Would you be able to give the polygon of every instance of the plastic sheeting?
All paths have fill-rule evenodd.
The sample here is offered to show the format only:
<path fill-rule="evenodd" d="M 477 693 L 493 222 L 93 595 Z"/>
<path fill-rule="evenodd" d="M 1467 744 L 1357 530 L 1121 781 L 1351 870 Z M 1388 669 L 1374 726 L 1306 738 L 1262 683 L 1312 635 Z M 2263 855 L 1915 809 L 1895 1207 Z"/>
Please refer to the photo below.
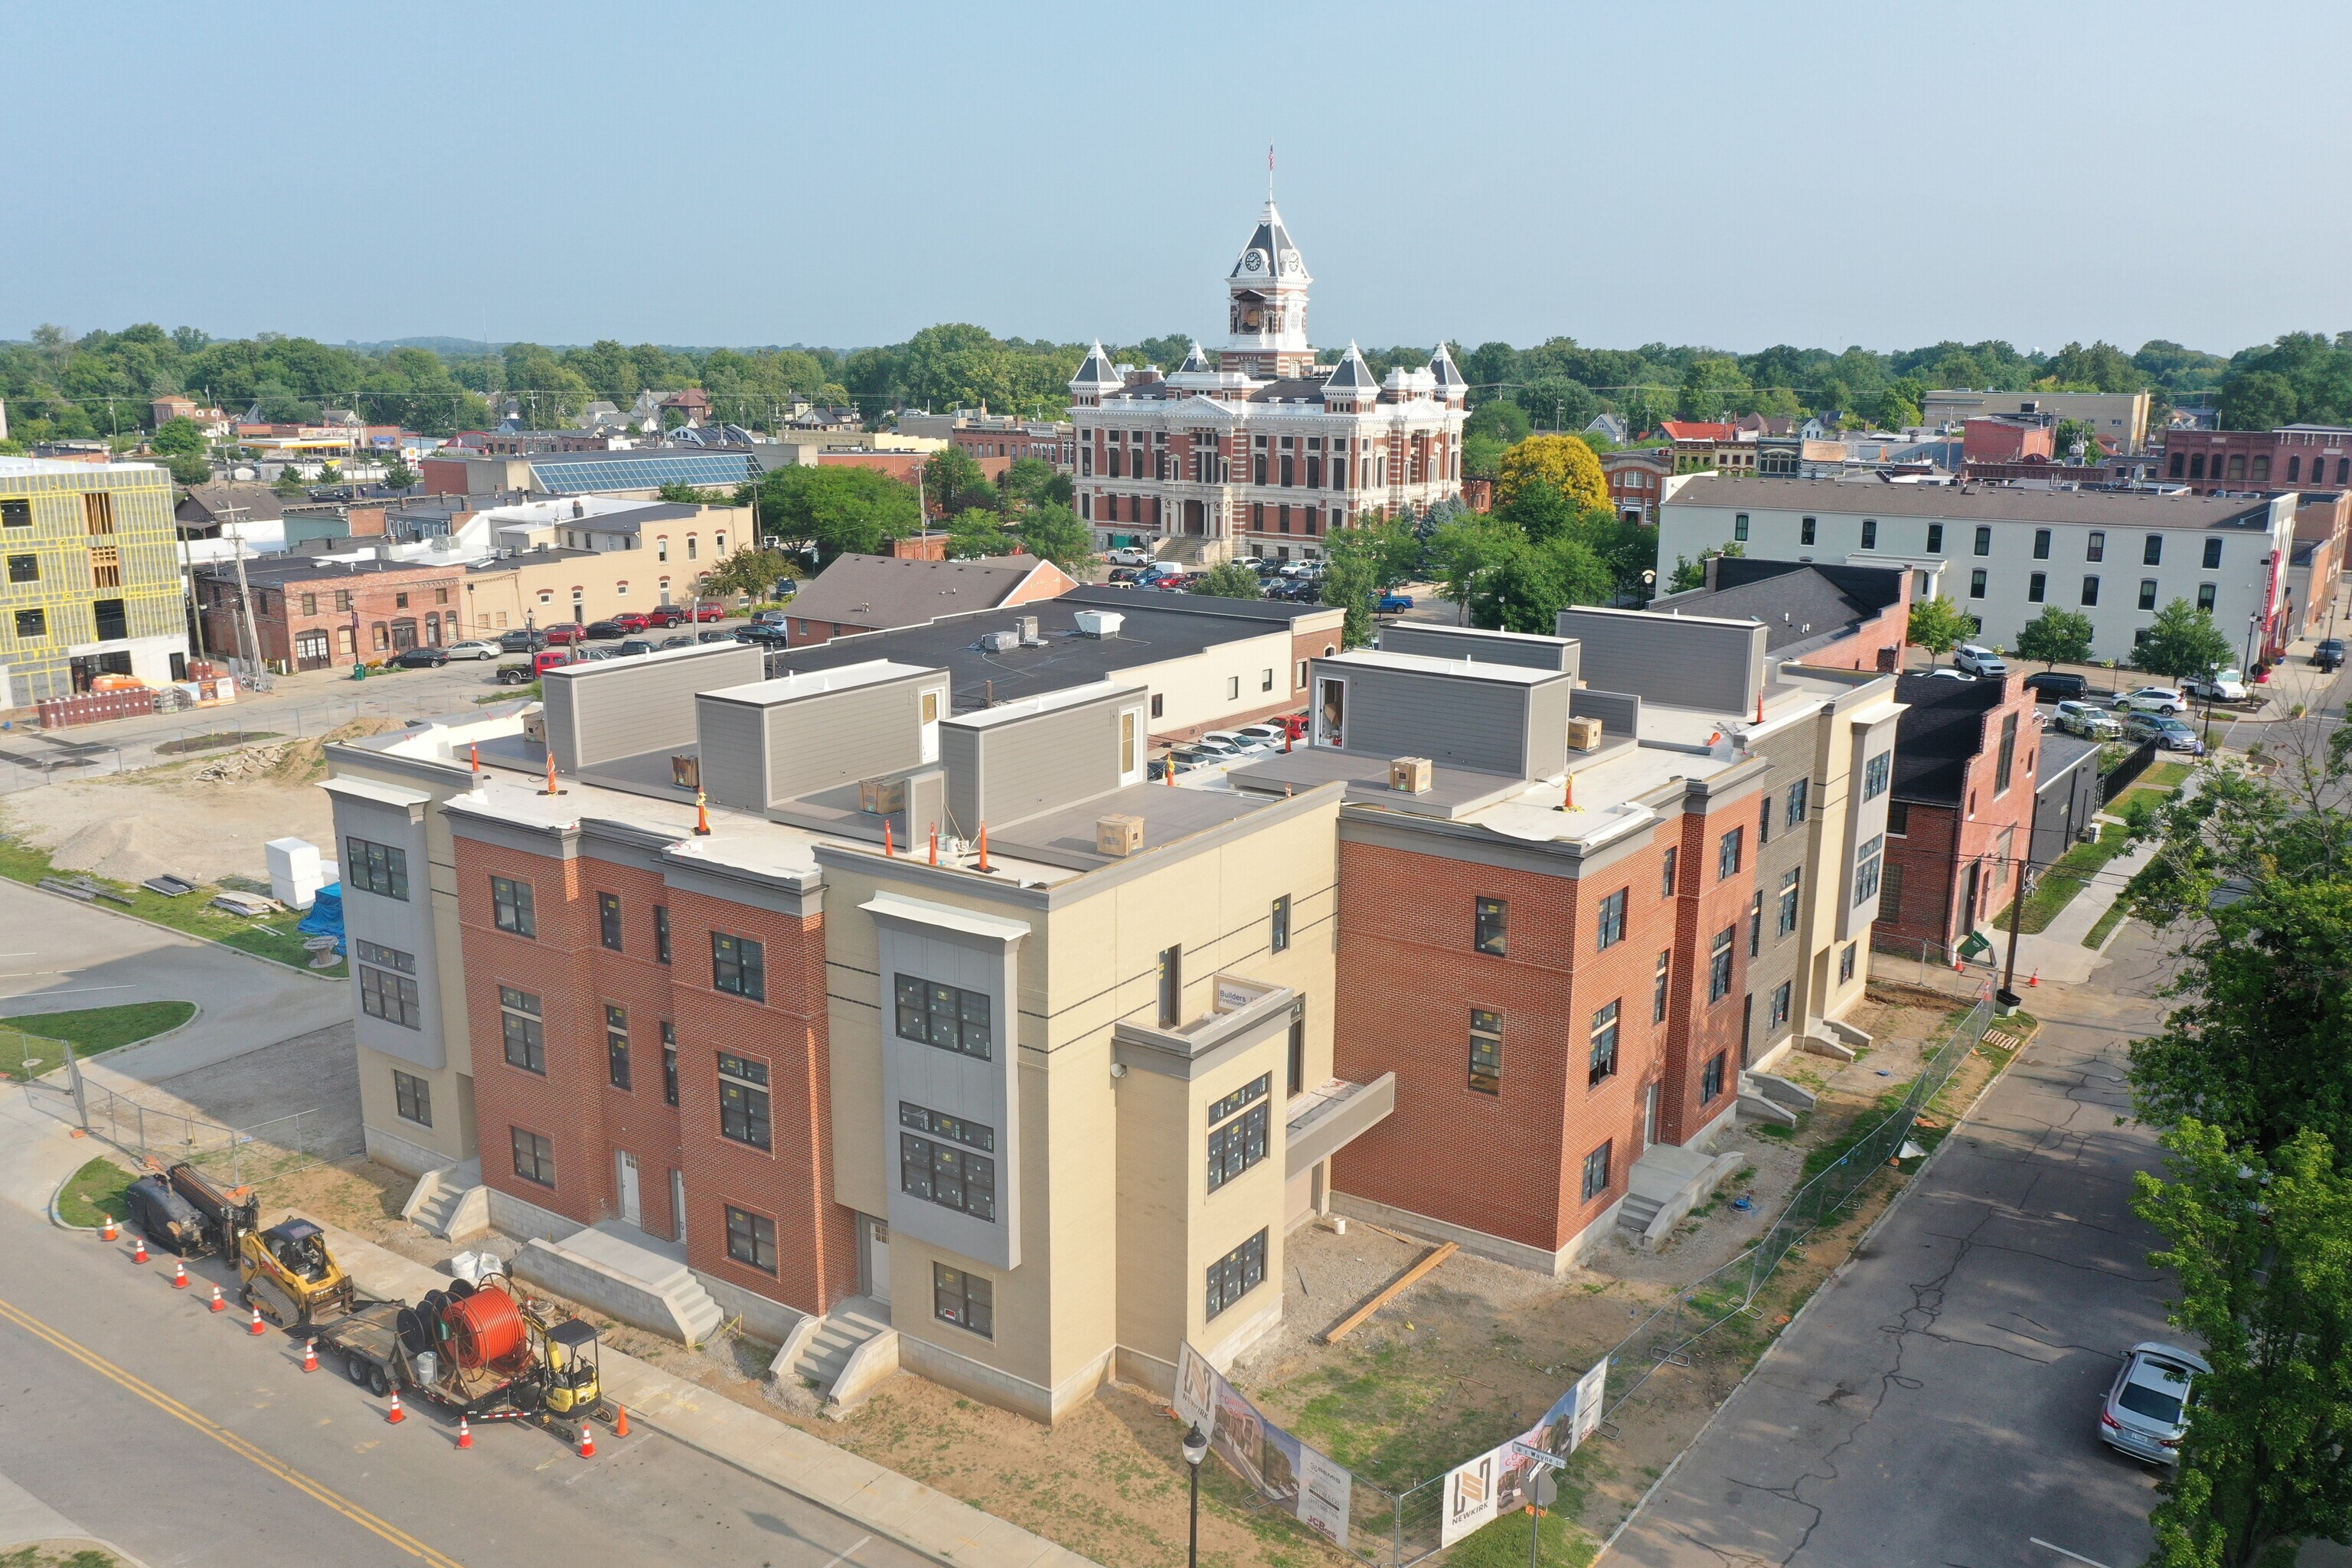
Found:
<path fill-rule="evenodd" d="M 341 884 L 337 882 L 319 889 L 309 911 L 298 924 L 297 931 L 307 936 L 331 936 L 334 938 L 337 952 L 347 952 Z"/>

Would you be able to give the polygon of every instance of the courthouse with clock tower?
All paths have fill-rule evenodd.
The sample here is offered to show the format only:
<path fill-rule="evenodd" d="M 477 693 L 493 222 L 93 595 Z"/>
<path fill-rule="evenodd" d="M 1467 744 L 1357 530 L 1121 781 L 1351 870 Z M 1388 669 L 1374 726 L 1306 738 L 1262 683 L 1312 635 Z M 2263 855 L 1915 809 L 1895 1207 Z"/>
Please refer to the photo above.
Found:
<path fill-rule="evenodd" d="M 1379 381 L 1352 342 L 1336 364 L 1318 364 L 1306 331 L 1309 273 L 1271 199 L 1228 276 L 1228 335 L 1213 366 L 1197 342 L 1177 371 L 1116 365 L 1097 341 L 1071 383 L 1079 509 L 1101 544 L 1189 540 L 1203 563 L 1250 554 L 1278 560 L 1318 559 L 1330 532 L 1368 512 L 1394 517 L 1458 494 L 1467 385 L 1444 344 L 1420 370 L 1393 369 Z"/>

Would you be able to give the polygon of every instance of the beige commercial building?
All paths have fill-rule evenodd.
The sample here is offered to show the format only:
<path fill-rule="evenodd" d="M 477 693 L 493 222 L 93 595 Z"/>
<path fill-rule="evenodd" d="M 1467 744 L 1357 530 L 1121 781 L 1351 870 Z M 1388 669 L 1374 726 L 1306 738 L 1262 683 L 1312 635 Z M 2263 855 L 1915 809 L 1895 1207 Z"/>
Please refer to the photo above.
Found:
<path fill-rule="evenodd" d="M 1922 395 L 1922 421 L 1930 427 L 1960 423 L 1978 416 L 2042 414 L 2063 420 L 2088 421 L 2122 453 L 2137 453 L 2145 444 L 2152 398 L 2148 392 L 2116 393 L 1996 392 L 1964 389 L 1930 390 Z"/>

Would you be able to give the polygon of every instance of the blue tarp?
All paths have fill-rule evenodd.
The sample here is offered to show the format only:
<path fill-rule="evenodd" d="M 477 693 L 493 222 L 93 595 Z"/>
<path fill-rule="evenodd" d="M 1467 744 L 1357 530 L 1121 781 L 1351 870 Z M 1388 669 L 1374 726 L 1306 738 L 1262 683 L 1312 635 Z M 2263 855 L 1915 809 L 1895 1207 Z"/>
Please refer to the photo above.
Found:
<path fill-rule="evenodd" d="M 331 935 L 335 938 L 337 952 L 346 952 L 342 900 L 341 884 L 337 882 L 321 888 L 315 893 L 313 905 L 298 924 L 297 930 L 305 936 Z"/>

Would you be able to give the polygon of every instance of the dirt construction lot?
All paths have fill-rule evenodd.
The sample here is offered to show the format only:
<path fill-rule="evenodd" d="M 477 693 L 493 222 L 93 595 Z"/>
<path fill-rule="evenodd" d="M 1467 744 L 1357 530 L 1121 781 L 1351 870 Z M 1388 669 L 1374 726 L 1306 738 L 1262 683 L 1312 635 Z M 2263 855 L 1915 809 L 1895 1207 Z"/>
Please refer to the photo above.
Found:
<path fill-rule="evenodd" d="M 1726 1264 L 1735 1303 L 1748 1276 L 1740 1258 L 1781 1210 L 1811 1156 L 1817 1167 L 1918 1072 L 1922 1049 L 1944 1037 L 1958 1011 L 1947 996 L 1882 984 L 1853 1019 L 1878 1042 L 1853 1064 L 1798 1056 L 1779 1066 L 1822 1095 L 1820 1107 L 1785 1138 L 1744 1126 L 1725 1142 L 1748 1153 L 1748 1168 L 1654 1254 L 1612 1237 L 1558 1281 L 1458 1253 L 1334 1347 L 1318 1342 L 1324 1330 L 1425 1254 L 1427 1244 L 1353 1222 L 1344 1235 L 1310 1226 L 1289 1239 L 1283 1325 L 1240 1361 L 1234 1380 L 1278 1421 L 1356 1472 L 1358 1546 L 1388 1561 L 1390 1504 L 1376 1486 L 1401 1491 L 1525 1428 L 1580 1373 L 1678 1291 Z M 893 1378 L 843 1420 L 812 1414 L 810 1395 L 763 1381 L 772 1347 L 730 1339 L 697 1352 L 624 1326 L 608 1325 L 614 1346 L 1008 1519 L 1113 1568 L 1172 1568 L 1185 1560 L 1186 1489 L 1173 1415 L 1142 1393 L 1113 1386 L 1051 1430 L 908 1374 Z M 1573 1461 L 1561 1507 L 1578 1531 L 1547 1545 L 1547 1562 L 1580 1564 L 1624 1516 L 1917 1167 L 1916 1160 L 1872 1183 L 1858 1200 L 1788 1256 L 1755 1304 L 1689 1349 L 1687 1363 L 1649 1377 Z M 396 1218 L 411 1184 L 393 1173 L 362 1163 L 299 1173 L 265 1186 L 265 1199 L 356 1230 L 429 1264 L 457 1249 Z M 1266 1510 L 1213 1459 L 1202 1471 L 1202 1559 L 1217 1567 L 1343 1561 L 1291 1521 Z M 1916 1135 L 1930 1147 L 2008 1058 L 1986 1047 L 1961 1068 Z M 1528 1557 L 1523 1516 L 1500 1521 L 1449 1553 L 1459 1563 L 1505 1568 Z M 1405 1556 L 1433 1544 L 1434 1487 L 1406 1505 Z M 1612 1403 L 1645 1369 L 1626 1363 L 1612 1370 Z M 1699 1305 L 1724 1302 L 1723 1289 L 1707 1288 Z"/>

